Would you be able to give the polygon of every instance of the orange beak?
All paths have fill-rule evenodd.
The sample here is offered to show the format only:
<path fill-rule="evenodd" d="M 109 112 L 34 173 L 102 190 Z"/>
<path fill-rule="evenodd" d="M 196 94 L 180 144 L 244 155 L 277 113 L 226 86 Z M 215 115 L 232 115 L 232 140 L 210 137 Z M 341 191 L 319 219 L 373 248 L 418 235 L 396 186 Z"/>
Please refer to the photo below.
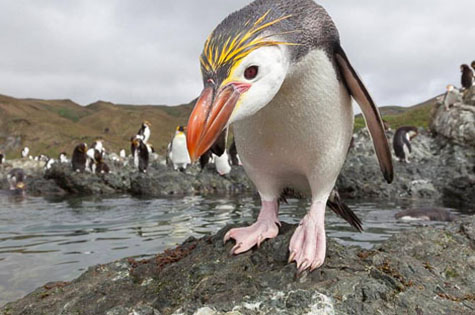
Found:
<path fill-rule="evenodd" d="M 187 129 L 187 145 L 190 157 L 192 162 L 196 161 L 200 156 L 209 150 L 226 126 L 236 105 L 242 94 L 246 92 L 252 85 L 245 83 L 231 83 L 218 90 L 216 94 L 212 86 L 205 87 L 200 96 L 189 119 Z"/>

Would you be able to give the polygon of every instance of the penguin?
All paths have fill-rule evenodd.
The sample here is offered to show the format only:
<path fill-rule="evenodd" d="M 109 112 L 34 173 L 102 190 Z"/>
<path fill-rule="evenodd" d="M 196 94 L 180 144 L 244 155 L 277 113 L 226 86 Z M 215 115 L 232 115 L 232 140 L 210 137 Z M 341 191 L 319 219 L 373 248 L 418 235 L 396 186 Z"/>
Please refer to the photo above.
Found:
<path fill-rule="evenodd" d="M 82 143 L 78 145 L 77 145 L 74 150 L 72 155 L 72 159 L 71 159 L 73 171 L 80 172 L 84 172 L 86 169 L 86 165 L 88 160 L 88 156 L 87 154 L 88 148 L 86 143 Z"/>
<path fill-rule="evenodd" d="M 20 168 L 15 168 L 11 170 L 10 170 L 8 174 L 7 175 L 7 180 L 9 184 L 10 188 L 10 190 L 15 190 L 19 189 L 24 190 L 26 186 L 25 182 L 26 178 L 26 176 L 24 170 Z"/>
<path fill-rule="evenodd" d="M 108 165 L 104 162 L 103 157 L 104 159 L 104 152 L 100 152 L 96 150 L 95 157 L 95 173 L 100 174 L 106 174 L 110 173 L 110 169 Z"/>
<path fill-rule="evenodd" d="M 47 163 L 50 159 L 47 155 L 41 154 L 37 156 L 35 156 L 34 160 L 36 161 L 43 162 Z"/>
<path fill-rule="evenodd" d="M 48 161 L 46 161 L 44 168 L 46 170 L 47 170 L 51 169 L 53 164 L 57 162 L 52 158 L 49 158 Z"/>
<path fill-rule="evenodd" d="M 5 156 L 1 151 L 0 154 L 0 165 L 3 164 L 4 164 L 5 160 Z"/>
<path fill-rule="evenodd" d="M 221 134 L 210 149 L 200 157 L 199 161 L 200 165 L 200 168 L 203 170 L 209 162 L 210 163 L 215 163 L 216 159 L 215 158 L 217 155 L 218 157 L 225 153 L 226 149 L 227 130 L 226 130 L 221 133 Z"/>
<path fill-rule="evenodd" d="M 410 126 L 404 126 L 397 129 L 394 135 L 393 140 L 393 148 L 396 156 L 400 162 L 410 163 L 409 160 L 409 156 L 412 151 L 410 141 L 418 135 L 418 131 L 416 127 Z"/>
<path fill-rule="evenodd" d="M 242 165 L 241 160 L 240 162 L 239 156 L 237 150 L 236 143 L 233 139 L 233 141 L 229 149 L 229 154 L 231 162 L 231 165 L 236 166 Z"/>
<path fill-rule="evenodd" d="M 133 154 L 135 168 L 136 167 L 137 167 L 141 173 L 146 173 L 148 167 L 150 151 L 151 151 L 150 147 L 146 145 L 144 141 L 140 138 L 135 138 L 132 144 L 134 155 Z"/>
<path fill-rule="evenodd" d="M 340 44 L 338 30 L 324 8 L 311 0 L 255 0 L 242 9 L 231 14 L 213 30 L 205 42 L 200 61 L 204 87 L 189 118 L 187 132 L 187 144 L 190 157 L 193 162 L 209 149 L 221 132 L 231 125 L 244 169 L 258 190 L 261 200 L 261 210 L 256 222 L 248 227 L 229 229 L 224 238 L 225 242 L 232 239 L 236 242 L 230 253 L 238 255 L 278 235 L 280 223 L 278 217 L 279 197 L 283 189 L 289 187 L 312 199 L 310 209 L 293 234 L 289 246 L 289 263 L 296 261 L 298 273 L 314 270 L 323 264 L 326 252 L 326 238 L 324 221 L 326 205 L 345 160 L 352 135 L 354 117 L 351 102 L 351 96 L 360 105 L 373 141 L 382 172 L 387 182 L 393 182 L 392 158 L 379 111 Z"/>
<path fill-rule="evenodd" d="M 461 94 L 460 94 L 459 90 L 454 87 L 453 85 L 449 84 L 446 88 L 446 92 L 443 99 L 444 108 L 446 111 L 448 110 L 458 102 L 460 101 Z"/>
<path fill-rule="evenodd" d="M 29 158 L 29 154 L 30 150 L 28 147 L 24 147 L 21 153 L 21 158 Z"/>
<path fill-rule="evenodd" d="M 231 166 L 229 162 L 229 157 L 226 151 L 224 151 L 220 156 L 216 155 L 214 155 L 216 171 L 217 171 L 219 175 L 223 176 L 229 174 L 231 171 Z"/>
<path fill-rule="evenodd" d="M 462 73 L 461 80 L 462 87 L 467 90 L 471 88 L 473 84 L 473 79 L 474 73 L 467 64 L 462 64 L 460 68 Z"/>
<path fill-rule="evenodd" d="M 173 165 L 174 170 L 179 170 L 183 171 L 187 169 L 187 165 L 191 163 L 189 155 L 187 148 L 187 143 L 184 126 L 178 126 L 176 130 L 175 134 L 170 145 L 170 152 L 169 156 L 171 161 Z"/>
<path fill-rule="evenodd" d="M 447 209 L 441 208 L 427 208 L 423 207 L 423 208 L 403 210 L 395 214 L 395 218 L 399 220 L 408 221 L 422 220 L 423 221 L 441 221 L 450 222 L 455 220 L 455 216 Z"/>
<path fill-rule="evenodd" d="M 148 143 L 148 141 L 151 135 L 151 123 L 147 121 L 143 121 L 142 125 L 137 134 L 137 138 L 138 137 L 142 139 L 144 143 Z"/>
<path fill-rule="evenodd" d="M 122 159 L 126 159 L 126 151 L 125 149 L 121 149 L 119 153 L 119 157 Z"/>
<path fill-rule="evenodd" d="M 67 155 L 67 153 L 65 152 L 61 152 L 58 157 L 58 158 L 59 163 L 68 163 L 69 161 Z"/>

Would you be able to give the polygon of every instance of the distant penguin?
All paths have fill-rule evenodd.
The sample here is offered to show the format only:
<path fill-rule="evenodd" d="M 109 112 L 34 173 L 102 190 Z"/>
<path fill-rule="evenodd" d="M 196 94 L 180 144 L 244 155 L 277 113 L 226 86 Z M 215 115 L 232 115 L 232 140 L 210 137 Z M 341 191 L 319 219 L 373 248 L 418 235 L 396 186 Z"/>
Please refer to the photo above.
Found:
<path fill-rule="evenodd" d="M 13 168 L 7 175 L 7 180 L 10 186 L 10 190 L 13 190 L 20 189 L 24 190 L 26 185 L 25 185 L 24 181 L 26 180 L 26 176 L 24 170 L 20 168 Z"/>
<path fill-rule="evenodd" d="M 142 139 L 138 138 L 137 138 L 135 139 L 134 139 L 132 144 L 134 155 L 133 154 L 134 160 L 134 164 L 139 170 L 139 172 L 146 173 L 148 166 L 149 162 L 149 158 L 151 149 L 146 145 Z"/>
<path fill-rule="evenodd" d="M 50 158 L 46 163 L 44 167 L 45 170 L 47 170 L 51 169 L 53 164 L 57 162 L 52 158 Z"/>
<path fill-rule="evenodd" d="M 472 70 L 468 65 L 464 64 L 460 67 L 462 73 L 461 82 L 463 88 L 465 89 L 469 89 L 472 87 L 473 83 L 473 78 L 474 74 Z"/>
<path fill-rule="evenodd" d="M 236 144 L 234 140 L 229 149 L 229 154 L 231 162 L 231 165 L 235 166 L 242 165 L 238 154 Z"/>
<path fill-rule="evenodd" d="M 121 149 L 119 153 L 119 157 L 122 159 L 125 159 L 126 157 L 126 151 L 125 149 Z"/>
<path fill-rule="evenodd" d="M 219 156 L 215 155 L 214 157 L 215 159 L 215 164 L 216 170 L 218 173 L 218 174 L 222 176 L 230 173 L 231 169 L 231 167 L 229 163 L 229 157 L 226 151 L 225 151 Z"/>
<path fill-rule="evenodd" d="M 61 152 L 58 157 L 59 164 L 60 163 L 66 163 L 68 162 L 67 153 L 63 152 Z"/>
<path fill-rule="evenodd" d="M 417 136 L 418 132 L 416 127 L 410 126 L 405 126 L 397 129 L 393 139 L 393 145 L 394 151 L 396 156 L 400 162 L 410 163 L 409 160 L 409 156 L 412 151 L 410 142 L 413 138 Z"/>
<path fill-rule="evenodd" d="M 47 155 L 41 154 L 37 156 L 33 159 L 36 161 L 44 162 L 47 163 L 50 159 Z"/>
<path fill-rule="evenodd" d="M 412 221 L 418 220 L 431 221 L 443 221 L 450 222 L 455 220 L 454 216 L 448 209 L 438 208 L 419 208 L 417 209 L 410 209 L 399 212 L 395 214 L 395 218 L 399 220 Z"/>
<path fill-rule="evenodd" d="M 151 135 L 151 123 L 147 121 L 143 121 L 142 125 L 137 134 L 138 137 L 142 139 L 144 143 L 148 143 L 148 141 Z"/>
<path fill-rule="evenodd" d="M 226 148 L 226 146 L 227 130 L 224 130 L 209 150 L 201 156 L 199 160 L 201 169 L 204 169 L 208 163 L 215 163 L 215 156 L 220 156 L 225 152 Z"/>
<path fill-rule="evenodd" d="M 78 145 L 77 145 L 74 150 L 72 156 L 71 162 L 72 162 L 73 171 L 80 172 L 84 172 L 86 169 L 86 165 L 88 160 L 87 149 L 88 151 L 87 145 L 86 143 L 82 143 Z"/>
<path fill-rule="evenodd" d="M 96 150 L 95 153 L 95 173 L 101 174 L 105 174 L 110 173 L 110 169 L 108 165 L 104 162 L 103 157 L 104 159 L 104 152 L 100 152 Z"/>
<path fill-rule="evenodd" d="M 22 151 L 21 152 L 21 157 L 23 158 L 27 158 L 29 157 L 29 153 L 30 151 L 28 147 L 24 147 Z"/>
<path fill-rule="evenodd" d="M 3 164 L 5 161 L 5 155 L 4 154 L 0 152 L 0 164 Z"/>
<path fill-rule="evenodd" d="M 91 146 L 91 148 L 96 150 L 100 152 L 101 153 L 105 151 L 103 143 L 103 140 L 101 139 L 97 139 Z"/>
<path fill-rule="evenodd" d="M 174 137 L 171 143 L 170 148 L 170 152 L 169 156 L 175 170 L 179 169 L 184 171 L 187 167 L 187 165 L 191 163 L 187 147 L 186 137 L 183 126 L 178 126 Z"/>
<path fill-rule="evenodd" d="M 445 110 L 447 110 L 451 108 L 455 103 L 459 102 L 461 96 L 459 90 L 454 87 L 453 85 L 449 84 L 448 86 L 447 84 L 446 90 L 447 90 L 444 96 L 443 102 Z"/>

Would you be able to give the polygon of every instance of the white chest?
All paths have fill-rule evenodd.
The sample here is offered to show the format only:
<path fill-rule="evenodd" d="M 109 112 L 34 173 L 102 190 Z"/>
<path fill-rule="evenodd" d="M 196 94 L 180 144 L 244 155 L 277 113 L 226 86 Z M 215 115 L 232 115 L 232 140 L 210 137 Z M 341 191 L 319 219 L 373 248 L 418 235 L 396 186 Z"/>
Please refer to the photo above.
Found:
<path fill-rule="evenodd" d="M 313 51 L 292 69 L 292 73 L 288 74 L 280 90 L 273 100 L 257 113 L 249 118 L 234 123 L 234 131 L 239 154 L 246 170 L 258 188 L 272 184 L 272 190 L 277 190 L 289 185 L 301 190 L 311 189 L 314 195 L 319 191 L 331 190 L 345 159 L 353 128 L 353 115 L 350 98 L 345 88 L 338 79 L 332 63 L 323 51 Z"/>

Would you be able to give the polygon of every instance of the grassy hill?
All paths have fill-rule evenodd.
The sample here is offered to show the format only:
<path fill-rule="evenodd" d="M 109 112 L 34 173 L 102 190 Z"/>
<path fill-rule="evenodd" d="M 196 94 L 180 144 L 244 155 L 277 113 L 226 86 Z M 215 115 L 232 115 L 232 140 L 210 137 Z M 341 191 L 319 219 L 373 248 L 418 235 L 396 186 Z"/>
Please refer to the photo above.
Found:
<path fill-rule="evenodd" d="M 430 122 L 431 110 L 436 102 L 436 96 L 424 102 L 411 107 L 389 106 L 384 106 L 379 108 L 382 116 L 390 125 L 392 129 L 396 129 L 402 126 L 408 126 L 406 125 L 428 128 Z M 355 115 L 355 130 L 362 129 L 365 125 L 364 119 L 361 114 Z"/>
<path fill-rule="evenodd" d="M 81 142 L 91 143 L 97 138 L 103 138 L 107 149 L 116 152 L 123 148 L 129 149 L 129 140 L 139 129 L 142 121 L 147 120 L 152 123 L 152 135 L 150 141 L 159 153 L 164 153 L 177 125 L 186 124 L 194 102 L 174 107 L 145 105 L 141 106 L 118 104 L 101 101 L 96 102 L 87 106 L 82 106 L 70 100 L 55 100 L 21 99 L 0 95 L 0 150 L 6 151 L 8 159 L 19 157 L 22 147 L 28 146 L 32 155 L 45 154 L 55 156 L 63 151 L 71 153 L 75 145 Z M 383 118 L 388 121 L 393 129 L 406 125 L 428 127 L 431 109 L 436 98 L 411 107 L 389 106 L 380 108 Z M 355 129 L 360 129 L 365 125 L 362 115 L 356 115 L 355 120 Z M 5 148 L 8 138 L 13 136 L 17 140 L 15 144 Z"/>
<path fill-rule="evenodd" d="M 87 106 L 82 106 L 70 100 L 51 100 L 21 99 L 0 95 L 0 150 L 5 150 L 4 145 L 8 136 L 14 136 L 20 139 L 20 143 L 13 148 L 6 148 L 7 158 L 19 157 L 22 147 L 28 146 L 32 155 L 43 153 L 53 156 L 64 150 L 70 154 L 77 143 L 84 142 L 90 143 L 98 137 L 103 138 L 108 149 L 117 152 L 122 148 L 129 149 L 129 140 L 139 129 L 142 121 L 147 120 L 152 123 L 152 135 L 150 141 L 159 152 L 164 152 L 174 132 L 177 125 L 186 123 L 192 108 L 192 103 L 173 107 L 163 106 L 144 106 L 118 105 L 101 101 L 96 102 Z"/>

